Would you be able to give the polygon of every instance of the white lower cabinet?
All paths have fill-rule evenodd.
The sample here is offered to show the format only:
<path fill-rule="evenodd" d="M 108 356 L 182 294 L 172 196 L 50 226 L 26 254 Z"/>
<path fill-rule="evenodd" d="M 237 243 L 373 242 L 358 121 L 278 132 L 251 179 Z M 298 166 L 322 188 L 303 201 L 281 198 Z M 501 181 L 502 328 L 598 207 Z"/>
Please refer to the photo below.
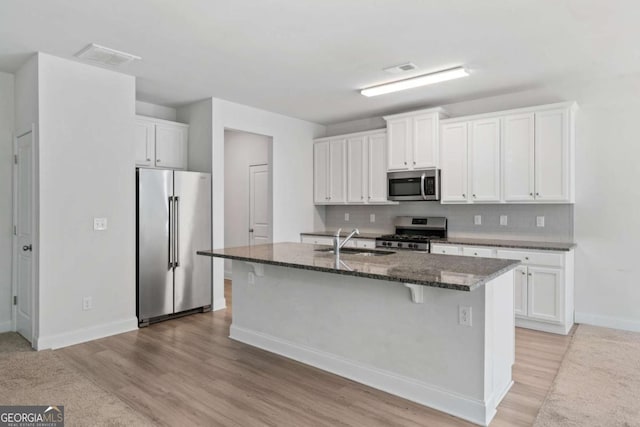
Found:
<path fill-rule="evenodd" d="M 333 237 L 324 235 L 301 235 L 301 243 L 307 243 L 319 245 L 333 245 Z M 371 239 L 361 239 L 353 238 L 344 246 L 350 248 L 358 248 L 375 249 L 375 240 Z"/>
<path fill-rule="evenodd" d="M 311 235 L 302 235 L 301 238 L 301 243 L 306 243 L 320 245 L 332 245 L 333 241 L 332 237 L 327 236 Z"/>
<path fill-rule="evenodd" d="M 567 334 L 573 325 L 574 314 L 573 291 L 574 287 L 573 278 L 573 251 L 536 251 L 474 246 L 439 244 L 432 244 L 431 253 L 451 255 L 457 255 L 518 260 L 523 263 L 514 269 L 514 310 L 516 326 L 554 333 Z"/>

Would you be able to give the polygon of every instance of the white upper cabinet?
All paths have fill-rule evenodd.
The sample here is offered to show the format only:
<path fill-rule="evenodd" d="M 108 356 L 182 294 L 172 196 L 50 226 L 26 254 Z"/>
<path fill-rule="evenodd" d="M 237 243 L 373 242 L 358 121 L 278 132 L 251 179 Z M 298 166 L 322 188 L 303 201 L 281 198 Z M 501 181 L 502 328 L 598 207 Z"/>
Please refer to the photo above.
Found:
<path fill-rule="evenodd" d="M 135 135 L 136 155 L 136 165 L 148 167 L 176 169 L 187 169 L 188 131 L 189 126 L 185 124 L 147 117 L 138 116 L 136 119 L 136 131 Z"/>
<path fill-rule="evenodd" d="M 328 203 L 329 199 L 329 193 L 328 189 L 329 183 L 328 179 L 329 167 L 329 141 L 324 141 L 314 143 L 314 202 L 317 204 L 321 204 Z"/>
<path fill-rule="evenodd" d="M 534 199 L 534 113 L 508 115 L 503 118 L 503 139 L 502 152 L 503 186 L 504 201 L 510 202 L 530 201 Z"/>
<path fill-rule="evenodd" d="M 397 171 L 432 168 L 439 166 L 439 120 L 444 117 L 444 110 L 438 108 L 384 117 L 387 122 L 388 144 L 388 171 Z"/>
<path fill-rule="evenodd" d="M 347 158 L 346 153 L 346 139 L 332 139 L 329 143 L 329 203 L 342 203 L 346 202 L 346 162 Z"/>
<path fill-rule="evenodd" d="M 441 174 L 441 202 L 467 202 L 468 198 L 467 194 L 468 138 L 468 126 L 466 122 L 455 123 L 443 125 L 441 131 L 441 151 L 442 155 L 441 164 L 442 169 Z"/>
<path fill-rule="evenodd" d="M 135 165 L 140 166 L 153 167 L 155 164 L 155 126 L 153 123 L 146 121 L 136 120 L 135 127 Z"/>
<path fill-rule="evenodd" d="M 367 136 L 368 148 L 367 152 L 368 156 L 368 203 L 383 203 L 387 202 L 387 180 L 386 169 L 387 163 L 386 159 L 387 149 L 387 136 L 385 132 L 381 132 Z"/>
<path fill-rule="evenodd" d="M 575 103 L 564 103 L 444 120 L 441 125 L 442 203 L 573 203 L 575 199 L 574 140 Z M 464 177 L 467 169 L 468 181 Z M 462 137 L 466 137 L 466 145 Z"/>
<path fill-rule="evenodd" d="M 347 203 L 364 203 L 367 196 L 367 165 L 366 160 L 367 156 L 366 137 L 362 136 L 347 138 L 347 156 L 348 160 L 347 173 Z"/>
<path fill-rule="evenodd" d="M 571 169 L 570 158 L 569 109 L 558 109 L 549 111 L 540 112 L 535 114 L 535 194 L 536 200 L 542 201 L 567 202 L 571 199 L 569 183 L 570 167 Z"/>
<path fill-rule="evenodd" d="M 314 203 L 319 204 L 365 204 L 369 203 L 382 204 L 388 203 L 387 198 L 387 133 L 383 130 L 376 130 L 326 138 L 316 139 L 314 145 Z"/>
<path fill-rule="evenodd" d="M 500 118 L 494 118 L 492 119 L 479 120 L 471 122 L 469 150 L 469 170 L 471 201 L 476 202 L 499 202 L 501 198 L 500 183 Z"/>

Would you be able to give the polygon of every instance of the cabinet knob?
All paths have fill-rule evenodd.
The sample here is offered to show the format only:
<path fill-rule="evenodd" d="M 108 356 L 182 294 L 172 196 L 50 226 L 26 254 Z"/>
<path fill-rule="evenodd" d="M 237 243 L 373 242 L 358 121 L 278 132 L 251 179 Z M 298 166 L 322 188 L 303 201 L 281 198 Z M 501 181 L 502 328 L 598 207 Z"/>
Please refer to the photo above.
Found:
<path fill-rule="evenodd" d="M 151 161 L 151 159 L 149 158 L 147 158 L 146 161 Z"/>
<path fill-rule="evenodd" d="M 364 196 L 361 196 L 361 200 L 365 199 L 364 198 Z"/>
<path fill-rule="evenodd" d="M 479 254 L 476 252 L 474 252 L 474 256 L 477 256 Z"/>
<path fill-rule="evenodd" d="M 522 275 L 526 275 L 525 271 L 522 271 Z"/>
<path fill-rule="evenodd" d="M 528 273 L 528 276 L 532 276 L 532 273 Z"/>
<path fill-rule="evenodd" d="M 539 196 L 541 194 L 537 192 L 536 191 L 536 196 Z"/>
<path fill-rule="evenodd" d="M 407 165 L 407 162 L 405 160 L 404 165 Z"/>
<path fill-rule="evenodd" d="M 464 199 L 466 196 L 466 194 L 463 193 L 462 196 Z"/>
<path fill-rule="evenodd" d="M 525 257 L 525 260 L 529 260 L 529 257 Z"/>
<path fill-rule="evenodd" d="M 471 195 L 474 197 L 472 198 L 476 198 L 476 194 Z"/>
<path fill-rule="evenodd" d="M 162 161 L 160 159 L 156 159 L 156 163 L 160 163 Z"/>
<path fill-rule="evenodd" d="M 413 165 L 416 165 L 416 163 L 417 162 L 413 161 Z"/>
<path fill-rule="evenodd" d="M 533 196 L 533 193 L 530 193 L 530 196 Z"/>

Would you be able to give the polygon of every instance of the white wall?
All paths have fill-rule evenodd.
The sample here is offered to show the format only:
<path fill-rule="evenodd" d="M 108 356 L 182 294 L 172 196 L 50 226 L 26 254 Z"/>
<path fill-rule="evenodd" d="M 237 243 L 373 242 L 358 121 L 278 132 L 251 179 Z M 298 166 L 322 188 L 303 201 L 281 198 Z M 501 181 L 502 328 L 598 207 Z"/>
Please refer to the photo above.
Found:
<path fill-rule="evenodd" d="M 0 333 L 11 330 L 12 286 L 12 228 L 13 220 L 12 185 L 13 179 L 12 175 L 13 167 L 12 163 L 13 151 L 14 123 L 14 75 L 0 72 Z"/>
<path fill-rule="evenodd" d="M 59 347 L 137 328 L 135 300 L 135 192 L 134 138 L 135 84 L 134 77 L 39 53 L 38 68 L 39 81 L 40 263 L 40 310 L 38 348 Z M 107 217 L 109 230 L 101 232 L 93 231 L 93 217 Z M 92 296 L 94 309 L 87 311 L 81 310 L 84 296 Z"/>
<path fill-rule="evenodd" d="M 135 101 L 135 110 L 137 115 L 152 117 L 172 121 L 176 121 L 177 117 L 177 110 L 174 108 L 150 103 L 141 101 Z"/>
<path fill-rule="evenodd" d="M 249 208 L 250 192 L 249 165 L 270 164 L 272 138 L 262 135 L 225 129 L 224 135 L 225 141 L 224 161 L 225 167 L 225 189 L 224 206 L 225 212 L 224 243 L 225 247 L 244 246 L 249 245 Z M 225 277 L 231 279 L 231 260 L 225 260 Z"/>
<path fill-rule="evenodd" d="M 224 129 L 232 129 L 273 137 L 272 165 L 273 189 L 273 242 L 299 241 L 299 232 L 323 226 L 324 209 L 315 207 L 313 203 L 313 157 L 312 142 L 313 138 L 324 136 L 325 130 L 324 126 L 243 105 L 213 98 L 212 103 L 213 137 L 212 164 L 213 168 L 213 248 L 224 248 L 224 202 L 223 198 L 225 166 L 224 161 Z M 214 261 L 214 310 L 225 307 L 224 292 L 223 261 L 217 257 Z"/>
<path fill-rule="evenodd" d="M 636 74 L 596 82 L 564 81 L 532 90 L 443 106 L 454 116 L 474 114 L 555 102 L 575 100 L 580 106 L 576 126 L 576 203 L 574 209 L 574 236 L 577 244 L 575 290 L 576 322 L 640 331 L 640 287 L 637 282 L 640 275 L 639 251 L 640 223 L 638 216 L 640 208 L 640 169 L 638 165 L 640 150 L 638 123 L 640 116 L 640 75 Z M 328 126 L 328 134 L 362 130 L 363 121 Z M 372 119 L 370 124 L 378 126 L 378 122 Z"/>
<path fill-rule="evenodd" d="M 177 121 L 189 124 L 188 145 L 188 170 L 193 171 L 211 173 L 212 131 L 212 102 L 210 98 L 202 101 L 191 104 L 181 107 L 177 110 Z"/>

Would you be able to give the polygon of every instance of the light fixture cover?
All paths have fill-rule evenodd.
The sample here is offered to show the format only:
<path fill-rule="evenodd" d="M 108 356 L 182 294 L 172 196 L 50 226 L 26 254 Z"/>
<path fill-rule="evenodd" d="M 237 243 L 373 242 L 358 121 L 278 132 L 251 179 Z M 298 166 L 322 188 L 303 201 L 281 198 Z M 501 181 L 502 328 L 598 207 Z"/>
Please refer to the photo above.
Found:
<path fill-rule="evenodd" d="M 75 55 L 76 57 L 93 61 L 109 66 L 119 66 L 132 61 L 141 59 L 141 57 L 102 46 L 92 43 L 87 46 L 77 53 Z"/>
<path fill-rule="evenodd" d="M 468 76 L 469 72 L 462 67 L 457 67 L 402 80 L 401 80 L 363 89 L 359 92 L 363 95 L 368 97 L 380 95 L 404 90 L 427 85 Z"/>

